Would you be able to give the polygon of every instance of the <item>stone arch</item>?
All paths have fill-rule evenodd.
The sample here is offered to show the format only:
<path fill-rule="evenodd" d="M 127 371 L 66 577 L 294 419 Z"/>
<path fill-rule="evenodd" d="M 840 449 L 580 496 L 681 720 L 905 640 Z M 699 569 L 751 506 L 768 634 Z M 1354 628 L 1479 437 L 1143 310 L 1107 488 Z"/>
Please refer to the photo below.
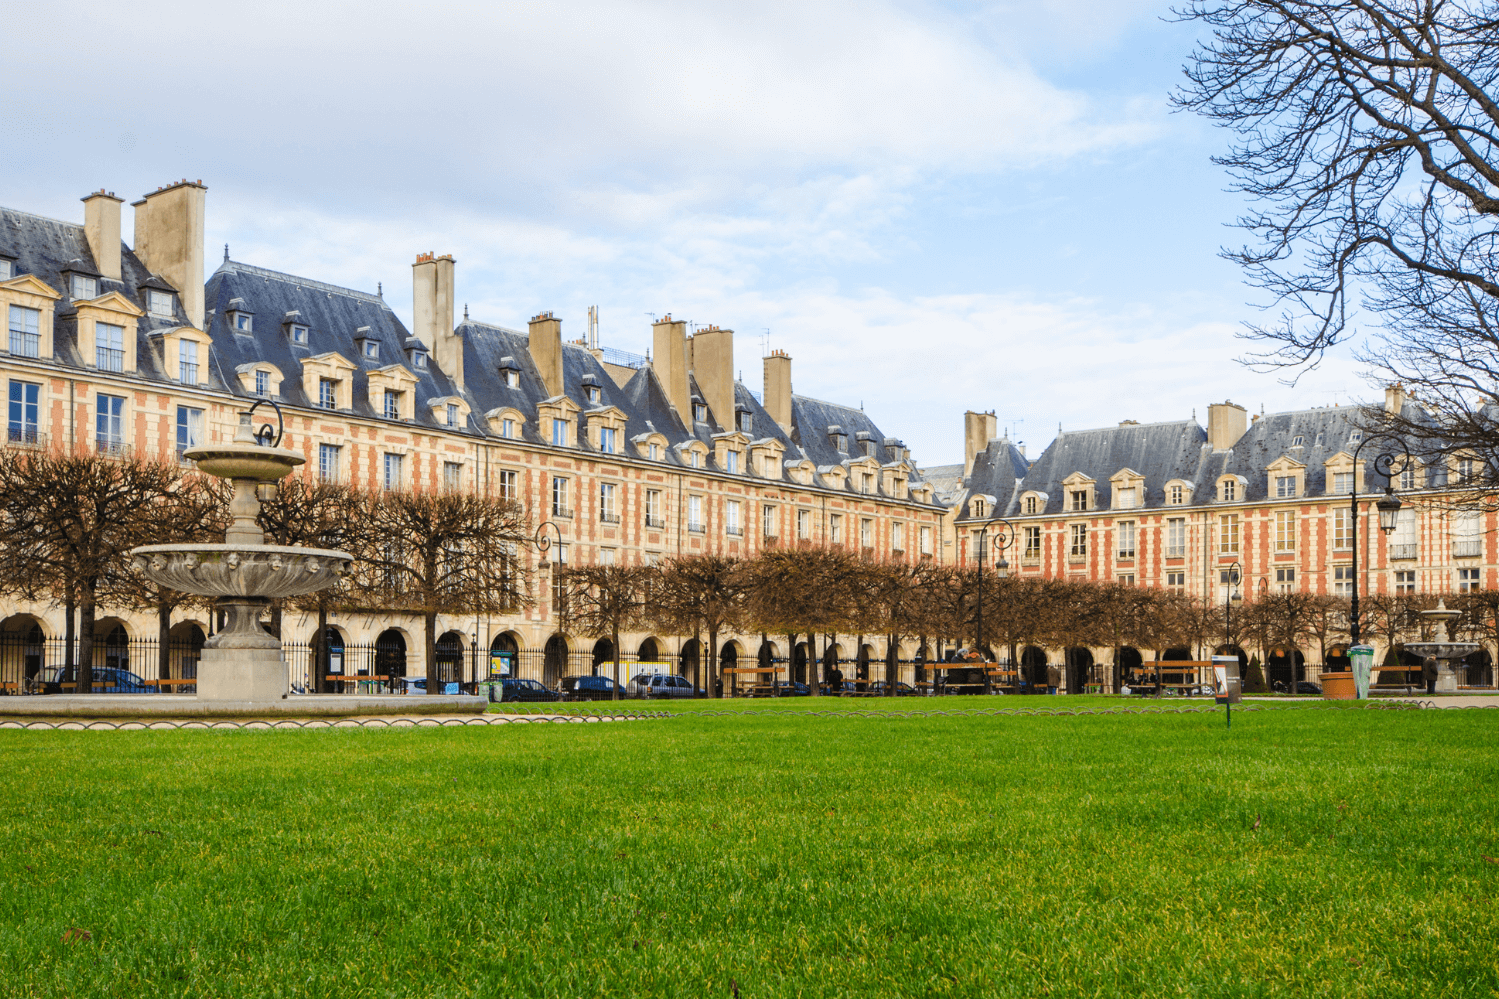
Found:
<path fill-rule="evenodd" d="M 701 676 L 701 643 L 699 639 L 693 638 L 682 644 L 679 656 L 679 674 L 690 679 L 701 691 L 706 689 Z"/>
<path fill-rule="evenodd" d="M 554 688 L 567 671 L 570 650 L 566 639 L 561 633 L 554 633 L 546 642 L 544 649 L 542 682 L 547 686 Z"/>
<path fill-rule="evenodd" d="M 119 618 L 110 617 L 97 621 L 95 628 L 93 663 L 95 667 L 117 668 L 131 671 L 130 653 L 131 649 L 131 637 L 127 625 Z"/>
<path fill-rule="evenodd" d="M 26 681 L 36 681 L 45 664 L 46 650 L 45 629 L 40 619 L 31 614 L 18 614 L 10 617 L 0 624 L 0 682 L 15 684 L 18 690 Z"/>
<path fill-rule="evenodd" d="M 1267 679 L 1272 685 L 1278 682 L 1286 685 L 1289 690 L 1293 683 L 1303 678 L 1305 658 L 1301 650 L 1285 645 L 1271 647 L 1267 656 Z"/>
<path fill-rule="evenodd" d="M 407 676 L 407 640 L 401 629 L 391 628 L 380 633 L 375 639 L 375 655 L 373 663 L 373 675 L 387 677 L 386 684 L 394 688 L 396 680 Z"/>
<path fill-rule="evenodd" d="M 592 647 L 591 674 L 597 676 L 612 670 L 615 654 L 612 639 L 604 637 L 597 640 Z"/>
<path fill-rule="evenodd" d="M 1139 650 L 1128 645 L 1119 647 L 1117 663 L 1118 667 L 1118 675 L 1124 684 L 1128 684 L 1133 681 L 1138 681 L 1138 674 L 1144 664 L 1143 656 Z"/>
<path fill-rule="evenodd" d="M 808 648 L 806 642 L 798 642 L 795 647 L 791 656 L 790 671 L 791 679 L 798 683 L 807 683 L 807 675 Z"/>
<path fill-rule="evenodd" d="M 855 677 L 860 681 L 869 681 L 870 661 L 875 658 L 873 647 L 867 643 L 859 645 L 855 666 Z"/>
<path fill-rule="evenodd" d="M 434 664 L 435 682 L 444 685 L 451 683 L 462 683 L 464 679 L 465 637 L 460 631 L 451 630 L 442 634 L 434 643 Z"/>
<path fill-rule="evenodd" d="M 1091 649 L 1085 647 L 1070 647 L 1064 651 L 1067 688 L 1069 693 L 1084 693 L 1089 682 L 1100 682 L 1092 676 L 1095 664 Z"/>
<path fill-rule="evenodd" d="M 518 676 L 518 662 L 520 650 L 520 637 L 515 631 L 506 631 L 495 636 L 490 645 L 490 676 Z"/>
<path fill-rule="evenodd" d="M 205 632 L 197 623 L 190 621 L 183 621 L 172 627 L 168 634 L 169 652 L 167 676 L 162 679 L 196 679 L 198 667 L 206 640 Z M 184 688 L 172 688 L 180 692 Z"/>
<path fill-rule="evenodd" d="M 661 662 L 661 655 L 660 644 L 655 637 L 648 637 L 641 642 L 636 656 L 638 662 Z"/>
<path fill-rule="evenodd" d="M 1162 657 L 1162 661 L 1193 661 L 1193 657 L 1190 649 L 1182 647 L 1174 647 L 1163 650 Z"/>
<path fill-rule="evenodd" d="M 1458 683 L 1467 686 L 1492 686 L 1493 660 L 1487 649 L 1481 648 L 1467 655 L 1458 665 L 1459 672 Z"/>
<path fill-rule="evenodd" d="M 719 664 L 720 670 L 724 668 L 736 668 L 740 665 L 743 649 L 736 640 L 727 640 L 722 643 L 719 655 Z M 720 672 L 720 683 L 725 690 L 735 693 L 740 685 L 738 674 L 724 674 Z"/>
<path fill-rule="evenodd" d="M 1022 651 L 1020 657 L 1020 673 L 1025 682 L 1032 685 L 1045 683 L 1047 666 L 1047 656 L 1043 648 L 1033 645 L 1027 645 Z"/>

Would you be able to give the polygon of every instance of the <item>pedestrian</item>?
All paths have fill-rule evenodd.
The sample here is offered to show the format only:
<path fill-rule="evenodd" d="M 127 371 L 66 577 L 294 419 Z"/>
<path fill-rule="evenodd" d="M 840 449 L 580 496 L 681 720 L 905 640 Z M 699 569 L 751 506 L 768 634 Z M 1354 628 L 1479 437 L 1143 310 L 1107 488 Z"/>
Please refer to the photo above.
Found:
<path fill-rule="evenodd" d="M 1047 677 L 1048 694 L 1053 695 L 1057 694 L 1061 681 L 1061 670 L 1056 664 L 1049 664 L 1046 669 Z"/>
<path fill-rule="evenodd" d="M 1428 694 L 1433 696 L 1436 692 L 1436 685 L 1439 673 L 1436 657 L 1426 657 L 1422 664 L 1422 677 L 1426 684 Z"/>

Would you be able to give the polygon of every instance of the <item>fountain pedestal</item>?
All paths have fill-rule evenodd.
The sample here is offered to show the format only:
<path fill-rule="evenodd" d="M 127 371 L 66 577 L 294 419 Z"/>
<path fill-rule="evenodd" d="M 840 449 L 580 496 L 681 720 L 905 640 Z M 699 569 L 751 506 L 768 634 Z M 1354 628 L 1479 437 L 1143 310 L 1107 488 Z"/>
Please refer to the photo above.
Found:
<path fill-rule="evenodd" d="M 1458 693 L 1458 684 L 1455 664 L 1480 648 L 1478 643 L 1451 641 L 1448 632 L 1448 623 L 1461 616 L 1461 611 L 1445 609 L 1445 603 L 1442 599 L 1436 609 L 1420 612 L 1422 616 L 1434 622 L 1436 629 L 1435 641 L 1427 642 L 1405 643 L 1404 647 L 1406 651 L 1423 658 L 1436 660 L 1438 672 L 1435 687 L 1436 693 Z"/>

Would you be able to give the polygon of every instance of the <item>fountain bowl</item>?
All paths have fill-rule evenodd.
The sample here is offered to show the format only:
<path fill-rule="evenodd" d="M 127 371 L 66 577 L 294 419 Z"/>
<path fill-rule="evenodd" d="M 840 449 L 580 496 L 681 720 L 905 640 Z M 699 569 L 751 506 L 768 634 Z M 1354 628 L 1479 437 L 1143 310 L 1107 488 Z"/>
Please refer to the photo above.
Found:
<path fill-rule="evenodd" d="M 234 442 L 193 447 L 184 452 L 184 457 L 195 462 L 199 470 L 207 474 L 228 479 L 247 479 L 265 482 L 275 481 L 285 477 L 295 467 L 305 463 L 305 457 L 293 451 L 278 447 L 269 447 L 256 443 Z"/>
<path fill-rule="evenodd" d="M 281 598 L 306 594 L 331 586 L 350 571 L 354 556 L 344 551 L 285 546 L 228 544 L 170 544 L 139 547 L 131 551 L 132 563 L 144 576 L 165 587 L 201 595 L 220 597 Z"/>

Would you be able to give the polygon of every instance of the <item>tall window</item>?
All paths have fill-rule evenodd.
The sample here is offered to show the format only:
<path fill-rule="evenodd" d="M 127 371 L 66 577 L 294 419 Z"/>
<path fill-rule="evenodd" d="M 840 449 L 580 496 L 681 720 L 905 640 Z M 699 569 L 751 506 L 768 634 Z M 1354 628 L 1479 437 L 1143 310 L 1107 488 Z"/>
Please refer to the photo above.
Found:
<path fill-rule="evenodd" d="M 1179 517 L 1167 519 L 1166 546 L 1166 558 L 1177 558 L 1184 557 L 1186 553 L 1186 518 Z"/>
<path fill-rule="evenodd" d="M 203 410 L 181 406 L 177 408 L 177 454 L 180 459 L 184 452 L 203 443 Z"/>
<path fill-rule="evenodd" d="M 1296 512 L 1282 510 L 1275 513 L 1275 551 L 1280 552 L 1290 552 L 1296 549 Z"/>
<path fill-rule="evenodd" d="M 1417 591 L 1416 570 L 1399 570 L 1394 573 L 1395 590 L 1396 594 L 1413 594 Z"/>
<path fill-rule="evenodd" d="M 694 418 L 695 422 L 706 422 L 707 418 L 707 406 L 701 403 L 697 403 L 693 405 Z"/>
<path fill-rule="evenodd" d="M 702 468 L 702 456 L 701 452 L 695 450 L 690 453 L 690 467 L 695 468 Z"/>
<path fill-rule="evenodd" d="M 1405 492 L 1416 488 L 1416 470 L 1408 463 L 1399 474 L 1399 484 L 1398 488 Z"/>
<path fill-rule="evenodd" d="M 552 444 L 555 446 L 567 446 L 567 434 L 568 424 L 566 420 L 553 418 L 552 423 Z"/>
<path fill-rule="evenodd" d="M 254 371 L 255 395 L 264 397 L 270 395 L 270 373 L 262 369 Z"/>
<path fill-rule="evenodd" d="M 458 427 L 460 424 L 460 407 L 456 404 L 450 403 L 446 405 L 446 424 L 451 427 Z"/>
<path fill-rule="evenodd" d="M 1480 510 L 1459 510 L 1454 514 L 1452 522 L 1452 553 L 1454 557 L 1469 557 L 1481 555 L 1481 531 Z"/>
<path fill-rule="evenodd" d="M 859 530 L 860 538 L 860 546 L 863 548 L 873 548 L 873 523 L 871 519 L 861 517 Z"/>
<path fill-rule="evenodd" d="M 1118 523 L 1118 558 L 1123 559 L 1132 559 L 1136 557 L 1136 523 L 1132 521 Z"/>
<path fill-rule="evenodd" d="M 649 460 L 659 460 L 660 455 L 659 450 L 659 444 L 655 442 L 648 443 L 648 455 Z"/>
<path fill-rule="evenodd" d="M 99 394 L 97 398 L 96 423 L 96 443 L 99 451 L 109 453 L 119 453 L 124 446 L 123 422 L 125 398 Z"/>
<path fill-rule="evenodd" d="M 1240 554 L 1240 516 L 1236 514 L 1220 515 L 1219 555 Z"/>
<path fill-rule="evenodd" d="M 1029 559 L 1039 559 L 1041 552 L 1041 528 L 1037 526 L 1028 526 L 1023 529 L 1024 533 L 1024 540 L 1023 557 Z"/>
<path fill-rule="evenodd" d="M 1473 458 L 1460 458 L 1457 462 L 1457 481 L 1460 483 L 1469 483 L 1475 480 L 1475 464 Z"/>
<path fill-rule="evenodd" d="M 399 418 L 400 408 L 400 393 L 394 390 L 386 389 L 383 396 L 383 414 L 386 419 L 394 420 Z"/>
<path fill-rule="evenodd" d="M 688 531 L 701 533 L 705 530 L 702 511 L 702 496 L 688 496 Z"/>
<path fill-rule="evenodd" d="M 1088 494 L 1086 490 L 1075 490 L 1070 493 L 1071 504 L 1070 508 L 1074 511 L 1084 511 L 1088 509 Z"/>
<path fill-rule="evenodd" d="M 869 472 L 862 475 L 862 493 L 867 495 L 875 493 L 875 476 Z"/>
<path fill-rule="evenodd" d="M 194 385 L 198 384 L 198 343 L 184 339 L 179 341 L 179 382 Z"/>
<path fill-rule="evenodd" d="M 322 378 L 319 382 L 319 407 L 331 410 L 336 408 L 336 380 Z"/>
<path fill-rule="evenodd" d="M 1275 569 L 1276 577 L 1276 588 L 1278 592 L 1285 593 L 1289 593 L 1295 591 L 1295 569 L 1292 567 L 1283 567 Z"/>
<path fill-rule="evenodd" d="M 600 452 L 610 454 L 617 452 L 616 440 L 617 429 L 608 427 L 601 427 L 599 433 Z"/>
<path fill-rule="evenodd" d="M 95 327 L 96 349 L 96 367 L 101 370 L 118 372 L 123 370 L 124 354 L 124 328 L 119 325 L 96 323 Z"/>
<path fill-rule="evenodd" d="M 1122 509 L 1132 509 L 1138 507 L 1138 490 L 1134 487 L 1123 487 L 1118 490 L 1117 497 L 1117 508 Z"/>
<path fill-rule="evenodd" d="M 89 300 L 97 297 L 97 279 L 91 276 L 73 274 L 71 282 L 71 293 L 70 297 L 76 300 Z"/>
<path fill-rule="evenodd" d="M 1070 542 L 1069 555 L 1075 557 L 1082 557 L 1087 555 L 1087 526 L 1082 524 L 1072 524 L 1070 528 Z"/>
<path fill-rule="evenodd" d="M 983 518 L 985 514 L 985 502 L 981 499 L 975 499 L 972 503 L 972 515 L 976 518 Z"/>
<path fill-rule="evenodd" d="M 147 308 L 149 313 L 156 316 L 171 317 L 174 312 L 174 297 L 173 293 L 147 289 Z M 248 328 L 248 321 L 245 327 Z"/>
<path fill-rule="evenodd" d="M 39 402 L 40 384 L 13 381 L 9 382 L 9 412 L 8 439 L 13 442 L 28 443 L 37 443 L 39 439 Z"/>
<path fill-rule="evenodd" d="M 921 526 L 919 530 L 919 548 L 920 554 L 927 556 L 931 555 L 933 551 L 932 546 L 932 532 L 930 526 Z"/>
<path fill-rule="evenodd" d="M 1180 484 L 1173 484 L 1168 491 L 1168 503 L 1172 505 L 1183 505 L 1185 498 L 1185 494 L 1184 487 Z"/>
<path fill-rule="evenodd" d="M 728 500 L 725 505 L 725 525 L 726 533 L 730 535 L 743 535 L 743 530 L 741 519 L 741 502 L 737 500 Z"/>
<path fill-rule="evenodd" d="M 1038 498 L 1034 496 L 1027 496 L 1024 500 L 1024 512 L 1028 515 L 1032 515 L 1039 512 L 1039 507 Z"/>
<path fill-rule="evenodd" d="M 1334 565 L 1333 594 L 1337 596 L 1350 596 L 1352 592 L 1352 586 L 1354 573 L 1352 565 Z"/>
<path fill-rule="evenodd" d="M 807 510 L 798 510 L 796 513 L 796 519 L 797 535 L 798 539 L 806 540 L 810 538 L 810 525 L 811 511 Z"/>
<path fill-rule="evenodd" d="M 1332 474 L 1332 492 L 1336 495 L 1351 495 L 1354 488 L 1354 472 L 1337 472 Z"/>
<path fill-rule="evenodd" d="M 1235 501 L 1237 496 L 1237 482 L 1233 479 L 1226 479 L 1222 481 L 1221 492 L 1221 496 L 1223 501 Z"/>
<path fill-rule="evenodd" d="M 318 469 L 320 479 L 327 482 L 336 482 L 340 480 L 340 458 L 341 446 L 332 444 L 319 444 Z"/>
<path fill-rule="evenodd" d="M 1403 508 L 1398 513 L 1396 519 L 1396 527 L 1390 540 L 1389 557 L 1393 559 L 1409 559 L 1417 557 L 1417 534 L 1416 511 Z"/>
<path fill-rule="evenodd" d="M 1457 573 L 1457 589 L 1459 593 L 1473 592 L 1481 589 L 1480 568 L 1458 568 Z"/>
<path fill-rule="evenodd" d="M 829 519 L 830 529 L 830 541 L 834 543 L 843 543 L 842 531 L 843 515 L 839 514 L 831 514 Z"/>
<path fill-rule="evenodd" d="M 645 514 L 646 526 L 650 528 L 661 528 L 665 526 L 662 511 L 662 494 L 660 490 L 647 490 L 645 496 Z"/>
<path fill-rule="evenodd" d="M 1348 507 L 1338 506 L 1333 509 L 1333 550 L 1351 550 L 1353 546 L 1353 524 L 1351 511 Z"/>
<path fill-rule="evenodd" d="M 451 493 L 459 492 L 462 485 L 462 464 L 457 462 L 443 462 L 443 469 L 442 482 L 444 491 Z"/>
<path fill-rule="evenodd" d="M 904 523 L 897 521 L 892 523 L 891 527 L 892 547 L 892 551 L 904 551 L 905 546 L 904 539 Z"/>
<path fill-rule="evenodd" d="M 501 500 L 511 502 L 518 500 L 518 476 L 515 470 L 503 470 L 498 473 L 499 492 Z"/>
<path fill-rule="evenodd" d="M 725 454 L 725 472 L 738 474 L 739 466 L 739 452 L 732 450 L 728 450 Z"/>
<path fill-rule="evenodd" d="M 775 537 L 777 533 L 775 519 L 775 513 L 776 509 L 773 505 L 765 504 L 762 508 L 762 536 L 767 537 Z"/>
<path fill-rule="evenodd" d="M 501 425 L 501 436 L 508 439 L 514 439 L 516 435 L 516 421 L 512 418 L 503 418 Z"/>
<path fill-rule="evenodd" d="M 404 456 L 400 454 L 386 453 L 384 457 L 384 488 L 388 490 L 400 489 L 404 482 Z"/>
<path fill-rule="evenodd" d="M 9 308 L 9 350 L 12 355 L 35 358 L 39 356 L 39 339 L 40 311 L 12 304 Z"/>
<path fill-rule="evenodd" d="M 620 523 L 620 517 L 616 510 L 616 499 L 617 487 L 615 483 L 603 482 L 599 484 L 599 501 L 600 521 L 606 523 Z"/>
<path fill-rule="evenodd" d="M 558 517 L 571 517 L 571 511 L 568 505 L 568 478 L 555 475 L 552 479 L 552 515 Z"/>
<path fill-rule="evenodd" d="M 1293 474 L 1284 476 L 1277 476 L 1275 483 L 1275 494 L 1277 498 L 1292 498 L 1297 495 L 1296 486 L 1296 478 Z"/>
<path fill-rule="evenodd" d="M 504 374 L 505 386 L 511 388 L 516 388 L 519 384 L 519 372 L 513 369 L 507 369 Z"/>

